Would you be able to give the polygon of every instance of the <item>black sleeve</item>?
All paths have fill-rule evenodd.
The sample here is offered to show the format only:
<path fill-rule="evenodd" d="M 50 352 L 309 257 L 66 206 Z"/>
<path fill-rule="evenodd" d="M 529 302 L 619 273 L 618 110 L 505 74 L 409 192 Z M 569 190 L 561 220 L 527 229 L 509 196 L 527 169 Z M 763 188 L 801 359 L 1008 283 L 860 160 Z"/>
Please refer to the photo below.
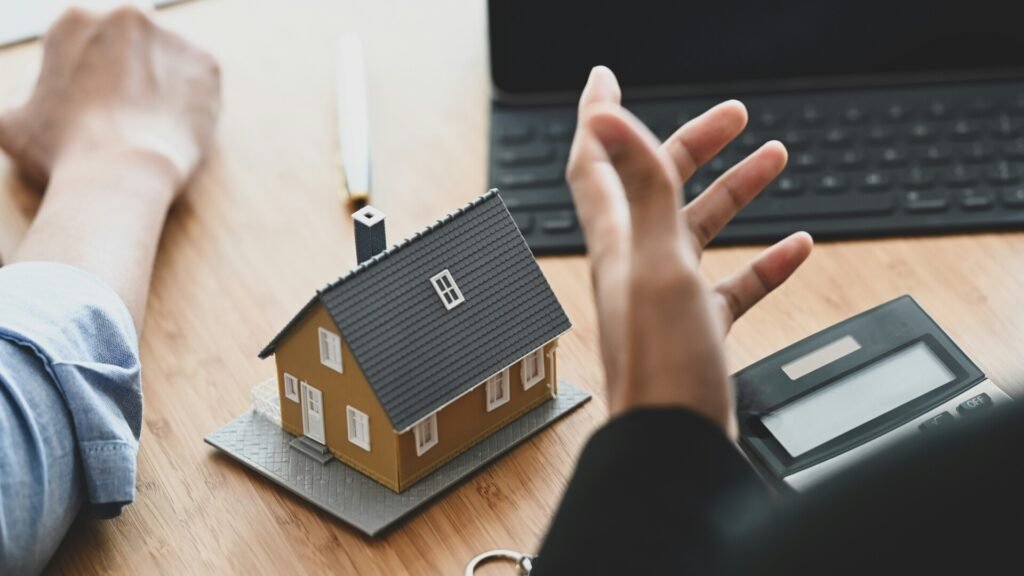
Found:
<path fill-rule="evenodd" d="M 870 460 L 865 461 L 805 493 L 793 497 L 759 522 L 749 524 L 747 534 L 736 538 L 736 548 L 727 558 L 732 574 L 830 574 L 1019 574 L 1021 569 L 1021 519 L 1024 515 L 1024 454 L 1020 451 L 1024 438 L 1024 403 L 1018 402 L 1005 408 L 995 408 L 982 415 L 966 416 L 942 429 L 923 432 Z"/>
<path fill-rule="evenodd" d="M 680 574 L 708 572 L 717 554 L 720 538 L 731 522 L 738 502 L 745 508 L 767 503 L 767 496 L 753 470 L 718 427 L 697 414 L 684 409 L 646 409 L 633 411 L 608 423 L 592 437 L 585 448 L 534 565 L 534 576 L 565 574 Z"/>

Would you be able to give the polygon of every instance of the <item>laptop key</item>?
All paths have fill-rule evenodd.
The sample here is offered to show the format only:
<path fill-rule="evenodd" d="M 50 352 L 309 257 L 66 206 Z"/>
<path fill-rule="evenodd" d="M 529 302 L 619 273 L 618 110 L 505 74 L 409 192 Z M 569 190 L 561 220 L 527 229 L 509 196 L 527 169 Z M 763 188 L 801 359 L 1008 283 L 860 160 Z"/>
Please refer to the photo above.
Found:
<path fill-rule="evenodd" d="M 736 215 L 735 221 L 757 221 L 788 220 L 814 218 L 843 218 L 884 215 L 892 212 L 896 206 L 890 195 L 864 196 L 853 194 L 835 196 L 812 196 L 804 198 L 794 199 L 771 197 L 758 197 Z"/>
<path fill-rule="evenodd" d="M 990 143 L 977 141 L 963 146 L 961 150 L 961 156 L 969 162 L 977 163 L 990 161 L 995 153 L 994 147 Z"/>
<path fill-rule="evenodd" d="M 909 119 L 910 115 L 906 107 L 901 104 L 895 103 L 897 104 L 891 104 L 886 110 L 885 114 L 888 119 L 893 122 L 901 122 Z"/>
<path fill-rule="evenodd" d="M 803 193 L 803 184 L 801 179 L 797 176 L 781 176 L 775 183 L 772 189 L 776 195 L 786 197 L 797 196 Z"/>
<path fill-rule="evenodd" d="M 885 173 L 878 171 L 871 171 L 863 174 L 857 187 L 867 192 L 881 192 L 889 189 L 891 183 L 890 179 Z"/>
<path fill-rule="evenodd" d="M 1021 177 L 1021 171 L 1016 165 L 1002 161 L 988 168 L 987 173 L 988 180 L 994 184 L 1007 184 L 1017 182 Z"/>
<path fill-rule="evenodd" d="M 569 142 L 573 136 L 574 126 L 567 122 L 559 121 L 554 121 L 547 124 L 545 135 L 548 140 L 554 142 Z"/>
<path fill-rule="evenodd" d="M 862 107 L 855 105 L 849 105 L 844 110 L 842 114 L 843 120 L 846 123 L 852 125 L 858 125 L 864 123 L 867 119 L 867 114 Z"/>
<path fill-rule="evenodd" d="M 824 116 L 821 111 L 817 106 L 810 105 L 805 107 L 801 110 L 800 119 L 803 124 L 814 126 L 820 124 L 823 120 Z"/>
<path fill-rule="evenodd" d="M 868 143 L 874 145 L 886 144 L 892 141 L 894 136 L 892 129 L 886 126 L 880 125 L 875 125 L 867 129 L 866 138 Z"/>
<path fill-rule="evenodd" d="M 921 151 L 921 157 L 923 161 L 929 164 L 933 164 L 938 165 L 947 163 L 952 154 L 952 147 L 946 143 L 940 143 L 928 146 Z"/>
<path fill-rule="evenodd" d="M 508 189 L 501 196 L 509 210 L 537 209 L 568 208 L 573 206 L 571 195 L 564 185 L 560 187 L 550 188 Z"/>
<path fill-rule="evenodd" d="M 1011 142 L 1009 142 L 1003 146 L 1002 151 L 1005 156 L 1009 158 L 1018 159 L 1024 158 L 1024 139 L 1016 139 Z"/>
<path fill-rule="evenodd" d="M 850 134 L 846 129 L 840 128 L 831 128 L 825 132 L 824 138 L 824 142 L 827 146 L 834 147 L 842 147 L 847 145 L 850 140 Z"/>
<path fill-rule="evenodd" d="M 978 168 L 961 165 L 955 165 L 947 170 L 945 176 L 945 182 L 954 187 L 967 187 L 977 183 L 979 176 Z"/>
<path fill-rule="evenodd" d="M 950 204 L 948 191 L 934 191 L 930 192 L 916 191 L 909 191 L 904 196 L 904 206 L 908 212 L 917 213 L 928 213 L 944 211 L 948 209 Z"/>
<path fill-rule="evenodd" d="M 841 152 L 838 156 L 837 161 L 838 166 L 844 170 L 854 170 L 863 167 L 865 163 L 865 157 L 862 151 L 858 149 L 850 149 Z"/>
<path fill-rule="evenodd" d="M 1014 138 L 1020 135 L 1024 127 L 1024 122 L 1018 117 L 1012 117 L 1005 114 L 996 119 L 992 132 L 993 136 L 998 139 L 1005 140 Z"/>
<path fill-rule="evenodd" d="M 533 129 L 527 124 L 508 124 L 497 129 L 496 137 L 498 141 L 504 144 L 521 144 L 530 141 L 533 136 Z"/>
<path fill-rule="evenodd" d="M 564 169 L 554 166 L 547 166 L 533 169 L 524 169 L 500 173 L 496 178 L 496 184 L 501 190 L 534 187 L 546 187 L 561 184 L 564 180 Z"/>
<path fill-rule="evenodd" d="M 878 161 L 885 166 L 892 167 L 903 165 L 907 163 L 908 159 L 907 153 L 904 149 L 895 147 L 887 147 L 881 151 L 878 157 Z"/>
<path fill-rule="evenodd" d="M 977 123 L 969 120 L 958 120 L 952 124 L 950 132 L 953 139 L 964 141 L 976 138 L 980 130 Z"/>
<path fill-rule="evenodd" d="M 538 215 L 539 225 L 542 231 L 552 233 L 558 233 L 571 232 L 575 227 L 576 221 L 574 212 L 567 210 L 558 211 L 543 213 Z"/>
<path fill-rule="evenodd" d="M 937 139 L 937 134 L 933 126 L 929 124 L 921 122 L 917 122 L 910 126 L 909 133 L 909 137 L 916 142 L 929 142 Z"/>
<path fill-rule="evenodd" d="M 533 228 L 534 218 L 533 213 L 516 211 L 509 211 L 516 225 L 523 234 L 528 234 Z"/>
<path fill-rule="evenodd" d="M 520 146 L 512 147 L 500 149 L 495 152 L 499 163 L 505 166 L 522 166 L 544 164 L 554 159 L 554 148 L 546 144 L 532 144 Z"/>
<path fill-rule="evenodd" d="M 950 114 L 951 110 L 949 105 L 947 102 L 940 100 L 935 100 L 930 103 L 928 107 L 928 112 L 931 117 L 935 119 L 946 119 Z"/>
<path fill-rule="evenodd" d="M 792 163 L 794 171 L 807 172 L 816 170 L 820 168 L 822 163 L 821 155 L 811 151 L 798 153 L 794 158 Z"/>
<path fill-rule="evenodd" d="M 1024 209 L 1024 187 L 1018 186 L 1005 188 L 1001 192 L 1002 203 L 1006 206 L 1015 209 Z"/>
<path fill-rule="evenodd" d="M 994 195 L 990 189 L 969 188 L 963 190 L 958 193 L 960 206 L 965 210 L 973 211 L 978 210 L 986 210 L 992 208 L 994 201 Z"/>
<path fill-rule="evenodd" d="M 967 113 L 972 116 L 977 117 L 990 117 L 996 115 L 998 111 L 997 110 L 995 104 L 991 99 L 983 97 L 978 97 L 971 100 L 967 106 Z"/>
<path fill-rule="evenodd" d="M 787 130 L 782 136 L 780 140 L 789 150 L 802 150 L 808 146 L 810 139 L 807 132 L 796 130 Z"/>
<path fill-rule="evenodd" d="M 917 190 L 929 188 L 936 183 L 936 173 L 935 169 L 922 168 L 918 167 L 913 167 L 905 173 L 903 180 L 904 186 L 909 189 Z"/>
<path fill-rule="evenodd" d="M 847 181 L 842 175 L 829 173 L 822 176 L 818 181 L 815 193 L 826 195 L 835 194 L 841 194 L 847 190 Z"/>

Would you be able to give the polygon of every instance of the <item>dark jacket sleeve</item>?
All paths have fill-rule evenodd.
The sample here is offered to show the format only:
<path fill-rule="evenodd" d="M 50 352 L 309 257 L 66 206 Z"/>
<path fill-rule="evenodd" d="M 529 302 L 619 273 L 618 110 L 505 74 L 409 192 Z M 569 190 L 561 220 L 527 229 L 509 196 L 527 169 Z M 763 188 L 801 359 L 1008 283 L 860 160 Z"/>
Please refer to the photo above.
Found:
<path fill-rule="evenodd" d="M 681 574 L 706 572 L 717 556 L 722 534 L 726 532 L 739 502 L 757 507 L 768 503 L 767 496 L 751 467 L 718 427 L 697 414 L 684 409 L 646 409 L 633 411 L 608 423 L 592 437 L 585 448 L 534 565 L 534 576 L 563 574 Z"/>

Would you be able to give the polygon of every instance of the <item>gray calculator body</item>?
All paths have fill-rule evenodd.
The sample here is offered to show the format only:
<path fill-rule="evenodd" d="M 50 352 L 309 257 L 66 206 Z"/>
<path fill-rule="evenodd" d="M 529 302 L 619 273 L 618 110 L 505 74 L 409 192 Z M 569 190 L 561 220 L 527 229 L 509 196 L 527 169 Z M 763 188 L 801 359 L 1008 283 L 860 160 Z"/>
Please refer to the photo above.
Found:
<path fill-rule="evenodd" d="M 955 424 L 964 419 L 981 417 L 993 407 L 1010 401 L 1010 396 L 986 377 L 910 296 L 903 296 L 821 331 L 754 364 L 735 374 L 741 449 L 763 477 L 778 488 L 802 490 L 906 438 Z"/>

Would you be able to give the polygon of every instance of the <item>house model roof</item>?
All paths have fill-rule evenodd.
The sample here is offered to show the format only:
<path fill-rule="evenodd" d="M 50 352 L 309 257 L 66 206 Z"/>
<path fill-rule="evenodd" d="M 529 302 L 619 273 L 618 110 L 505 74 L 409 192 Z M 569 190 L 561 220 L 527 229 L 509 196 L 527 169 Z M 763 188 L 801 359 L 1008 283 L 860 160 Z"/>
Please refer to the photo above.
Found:
<path fill-rule="evenodd" d="M 394 429 L 404 431 L 501 370 L 567 331 L 571 324 L 496 190 L 488 193 L 399 244 L 389 248 L 323 288 L 258 356 L 265 359 L 317 301 L 325 305 L 390 419 Z M 430 279 L 447 269 L 465 301 L 448 310 Z"/>

